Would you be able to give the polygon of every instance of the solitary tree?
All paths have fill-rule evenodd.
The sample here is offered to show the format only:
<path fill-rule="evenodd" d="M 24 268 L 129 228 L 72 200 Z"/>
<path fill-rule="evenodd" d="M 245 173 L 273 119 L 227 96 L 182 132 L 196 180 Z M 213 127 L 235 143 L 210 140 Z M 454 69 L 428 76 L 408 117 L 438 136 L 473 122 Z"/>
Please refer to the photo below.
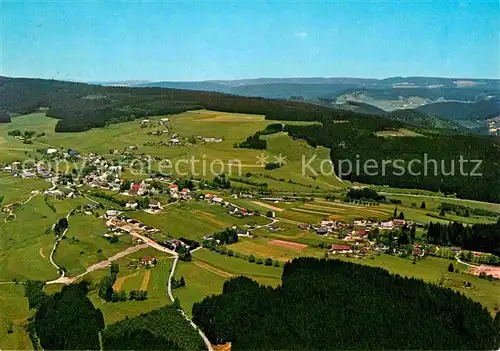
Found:
<path fill-rule="evenodd" d="M 421 205 L 420 206 L 421 209 L 426 209 L 426 205 L 425 201 L 422 201 Z"/>
<path fill-rule="evenodd" d="M 450 263 L 448 267 L 448 271 L 450 272 L 454 272 L 455 271 L 454 267 L 452 263 Z"/>

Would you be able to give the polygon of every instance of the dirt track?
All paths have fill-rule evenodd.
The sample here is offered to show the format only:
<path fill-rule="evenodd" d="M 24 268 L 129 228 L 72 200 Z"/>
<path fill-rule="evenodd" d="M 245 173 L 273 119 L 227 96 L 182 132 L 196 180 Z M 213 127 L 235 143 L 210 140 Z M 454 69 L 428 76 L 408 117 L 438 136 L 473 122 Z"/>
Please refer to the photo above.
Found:
<path fill-rule="evenodd" d="M 284 209 L 274 206 L 258 201 L 252 201 L 252 203 L 262 207 L 266 208 L 279 212 L 283 212 L 284 210 Z"/>
<path fill-rule="evenodd" d="M 214 267 L 204 262 L 200 261 L 193 261 L 193 263 L 199 267 L 217 275 L 225 278 L 229 278 L 233 275 L 229 273 Z"/>
<path fill-rule="evenodd" d="M 148 286 L 151 274 L 151 272 L 150 270 L 146 270 L 144 273 L 143 280 L 141 284 L 140 290 L 145 291 L 147 291 Z"/>
<path fill-rule="evenodd" d="M 292 242 L 280 240 L 273 240 L 268 243 L 271 245 L 280 246 L 282 247 L 300 250 L 305 248 L 309 246 L 308 245 Z"/>

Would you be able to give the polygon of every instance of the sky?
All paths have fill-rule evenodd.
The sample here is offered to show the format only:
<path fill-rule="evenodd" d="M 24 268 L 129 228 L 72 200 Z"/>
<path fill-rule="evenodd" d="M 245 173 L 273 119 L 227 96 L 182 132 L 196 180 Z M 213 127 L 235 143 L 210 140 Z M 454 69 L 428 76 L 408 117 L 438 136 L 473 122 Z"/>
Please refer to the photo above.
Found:
<path fill-rule="evenodd" d="M 500 78 L 500 2 L 483 0 L 465 1 L 336 1 L 328 3 L 315 1 L 291 2 L 236 1 L 232 2 L 125 2 L 111 1 L 44 2 L 0 0 L 1 31 L 0 38 L 1 76 L 32 77 L 84 81 L 159 80 L 182 81 L 268 77 L 349 77 L 382 78 L 396 76 L 430 76 L 472 78 Z"/>

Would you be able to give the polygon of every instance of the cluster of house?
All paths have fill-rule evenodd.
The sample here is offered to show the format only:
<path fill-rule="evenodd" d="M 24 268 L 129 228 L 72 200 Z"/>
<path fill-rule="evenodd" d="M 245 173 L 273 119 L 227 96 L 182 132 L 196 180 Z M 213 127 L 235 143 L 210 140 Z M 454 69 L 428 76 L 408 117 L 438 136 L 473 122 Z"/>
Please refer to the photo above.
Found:
<path fill-rule="evenodd" d="M 210 194 L 200 195 L 200 199 L 203 199 L 210 203 L 216 204 L 221 206 L 226 207 L 230 215 L 242 217 L 251 216 L 255 215 L 254 214 L 254 213 L 245 208 L 240 207 L 233 204 L 228 201 L 225 201 L 223 198 L 216 195 Z"/>
<path fill-rule="evenodd" d="M 107 219 L 106 225 L 112 232 L 117 233 L 153 233 L 158 231 L 158 229 L 152 227 L 142 223 L 128 216 L 122 214 L 118 211 L 114 210 L 107 210 L 104 216 L 104 219 Z"/>
<path fill-rule="evenodd" d="M 162 245 L 169 249 L 173 251 L 177 251 L 179 247 L 182 247 L 186 249 L 186 250 L 190 250 L 190 245 L 186 243 L 179 239 L 171 239 L 161 242 Z"/>
<path fill-rule="evenodd" d="M 20 177 L 24 179 L 36 179 L 34 178 L 50 179 L 53 177 L 53 173 L 51 171 L 47 170 L 41 165 L 31 166 L 26 167 L 28 168 L 23 168 L 21 162 L 13 162 L 10 164 L 4 164 L 0 166 L 0 169 L 4 172 L 8 173 L 15 177 Z"/>
<path fill-rule="evenodd" d="M 344 240 L 349 241 L 355 241 L 354 237 L 364 238 L 372 228 L 377 228 L 380 230 L 392 230 L 404 227 L 409 222 L 403 219 L 395 219 L 388 221 L 384 221 L 378 222 L 376 219 L 372 220 L 355 220 L 351 225 L 342 221 L 324 220 L 318 225 L 302 224 L 298 227 L 302 230 L 312 229 L 319 235 L 326 235 L 336 233 L 343 230 L 348 232 Z M 356 227 L 361 229 L 355 230 Z"/>
<path fill-rule="evenodd" d="M 140 264 L 146 267 L 154 267 L 157 263 L 157 261 L 155 257 L 151 256 L 144 256 L 140 258 Z"/>

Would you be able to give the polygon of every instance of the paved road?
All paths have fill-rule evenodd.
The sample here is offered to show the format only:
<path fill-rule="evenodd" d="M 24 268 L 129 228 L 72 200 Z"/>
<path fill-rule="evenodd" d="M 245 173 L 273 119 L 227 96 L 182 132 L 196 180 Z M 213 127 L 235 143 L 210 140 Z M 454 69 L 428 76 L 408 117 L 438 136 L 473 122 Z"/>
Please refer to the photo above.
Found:
<path fill-rule="evenodd" d="M 195 330 L 197 330 L 200 336 L 203 340 L 205 343 L 209 351 L 213 351 L 213 349 L 211 343 L 206 336 L 201 330 L 186 314 L 181 308 L 179 311 Z M 168 295 L 173 304 L 173 301 L 174 303 L 175 299 L 172 292 L 171 283 L 179 258 L 177 255 L 174 260 L 168 281 Z"/>

